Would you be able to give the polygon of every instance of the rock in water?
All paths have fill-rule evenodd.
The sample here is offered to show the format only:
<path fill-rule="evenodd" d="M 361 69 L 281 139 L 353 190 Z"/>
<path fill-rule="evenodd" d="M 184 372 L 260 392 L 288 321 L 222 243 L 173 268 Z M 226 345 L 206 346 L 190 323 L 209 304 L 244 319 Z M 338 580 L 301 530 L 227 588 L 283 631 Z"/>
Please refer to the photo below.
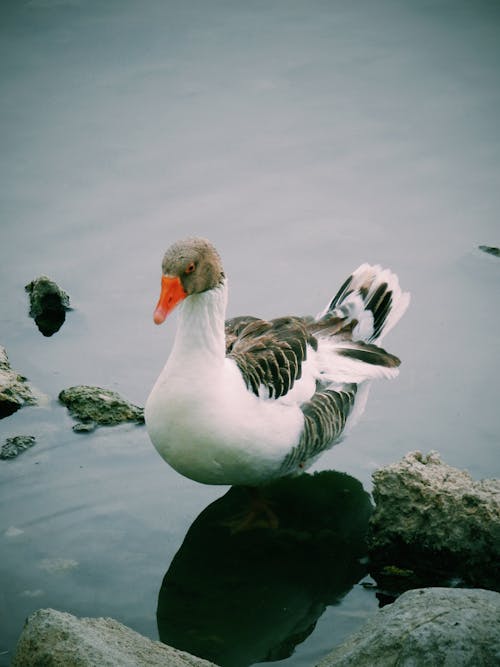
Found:
<path fill-rule="evenodd" d="M 45 336 L 50 336 L 57 332 L 65 321 L 66 311 L 71 310 L 69 295 L 55 283 L 46 276 L 40 276 L 25 286 L 25 290 L 29 293 L 30 299 L 30 316 L 34 318 L 40 332 Z"/>
<path fill-rule="evenodd" d="M 112 667 L 215 667 L 212 663 L 147 638 L 111 618 L 78 618 L 70 614 L 50 609 L 42 609 L 31 615 L 27 620 L 19 641 L 11 666 L 20 667 Z"/>
<path fill-rule="evenodd" d="M 87 432 L 92 429 L 93 425 L 102 425 L 111 426 L 126 422 L 144 423 L 143 408 L 134 405 L 124 399 L 116 392 L 94 386 L 79 385 L 71 387 L 60 392 L 59 399 L 68 409 L 73 417 L 82 423 L 75 425 L 74 430 L 81 432 Z"/>
<path fill-rule="evenodd" d="M 36 399 L 30 387 L 26 382 L 26 378 L 13 371 L 9 362 L 6 351 L 1 345 L 0 348 L 0 419 L 10 415 L 26 404 L 36 404 Z"/>
<path fill-rule="evenodd" d="M 500 257 L 500 248 L 492 246 L 480 245 L 479 248 L 482 251 L 497 257 Z"/>
<path fill-rule="evenodd" d="M 319 663 L 318 667 L 393 667 L 406 665 L 413 667 L 493 667 L 499 664 L 500 648 L 500 594 L 492 591 L 473 589 L 425 588 L 406 592 L 392 604 L 385 607 L 365 623 L 358 632 L 351 636 Z"/>
<path fill-rule="evenodd" d="M 388 570 L 413 570 L 424 584 L 443 582 L 456 575 L 469 585 L 499 590 L 500 583 L 500 480 L 474 481 L 468 473 L 446 465 L 435 451 L 426 456 L 417 451 L 406 455 L 401 461 L 378 470 L 373 475 L 374 488 L 373 493 L 376 507 L 370 521 L 369 546 L 372 574 L 380 585 Z M 414 582 L 405 588 L 416 586 Z"/>
<path fill-rule="evenodd" d="M 36 442 L 36 438 L 33 436 L 14 436 L 6 440 L 0 451 L 0 459 L 6 460 L 15 458 L 20 454 L 33 446 Z"/>

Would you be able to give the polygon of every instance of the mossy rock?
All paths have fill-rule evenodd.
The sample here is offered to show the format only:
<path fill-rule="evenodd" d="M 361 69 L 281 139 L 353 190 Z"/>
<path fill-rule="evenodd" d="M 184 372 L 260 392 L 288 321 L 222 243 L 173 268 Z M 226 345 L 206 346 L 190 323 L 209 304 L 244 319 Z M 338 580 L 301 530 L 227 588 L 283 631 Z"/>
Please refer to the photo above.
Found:
<path fill-rule="evenodd" d="M 62 390 L 59 395 L 59 399 L 68 409 L 73 418 L 86 425 L 99 425 L 112 426 L 126 422 L 132 422 L 140 424 L 144 423 L 144 416 L 143 409 L 127 401 L 116 392 L 95 386 L 78 385 Z M 80 432 L 87 432 L 92 429 L 83 429 L 78 423 L 74 429 Z"/>

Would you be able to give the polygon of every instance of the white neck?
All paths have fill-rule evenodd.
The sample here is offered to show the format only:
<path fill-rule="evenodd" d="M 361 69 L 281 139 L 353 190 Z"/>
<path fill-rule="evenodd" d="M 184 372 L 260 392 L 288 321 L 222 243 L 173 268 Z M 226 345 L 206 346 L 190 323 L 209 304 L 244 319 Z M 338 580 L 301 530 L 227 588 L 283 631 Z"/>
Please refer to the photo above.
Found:
<path fill-rule="evenodd" d="M 196 357 L 206 359 L 210 357 L 212 362 L 216 360 L 223 361 L 225 357 L 225 318 L 227 299 L 227 283 L 225 280 L 222 285 L 213 289 L 197 294 L 190 295 L 180 304 L 178 326 L 173 348 L 169 360 L 182 361 L 183 359 Z"/>

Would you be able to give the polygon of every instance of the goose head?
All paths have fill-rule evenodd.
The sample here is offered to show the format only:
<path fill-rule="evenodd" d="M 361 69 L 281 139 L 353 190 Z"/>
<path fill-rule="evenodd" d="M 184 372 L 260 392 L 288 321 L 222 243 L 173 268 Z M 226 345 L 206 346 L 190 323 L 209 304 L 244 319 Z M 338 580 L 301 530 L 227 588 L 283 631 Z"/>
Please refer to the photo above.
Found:
<path fill-rule="evenodd" d="M 174 243 L 165 253 L 162 263 L 161 291 L 159 300 L 154 312 L 154 320 L 155 324 L 161 324 L 176 306 L 180 302 L 191 295 L 204 292 L 218 287 L 223 283 L 224 275 L 220 257 L 216 249 L 208 240 L 201 238 L 188 238 Z"/>

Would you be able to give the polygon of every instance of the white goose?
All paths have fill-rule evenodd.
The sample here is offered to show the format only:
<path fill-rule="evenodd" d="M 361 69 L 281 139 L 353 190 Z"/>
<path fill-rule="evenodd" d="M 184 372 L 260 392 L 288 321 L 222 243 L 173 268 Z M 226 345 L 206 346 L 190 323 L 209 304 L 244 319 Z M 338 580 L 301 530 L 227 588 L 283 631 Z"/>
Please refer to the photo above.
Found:
<path fill-rule="evenodd" d="M 202 238 L 191 238 L 172 244 L 163 257 L 161 295 L 154 314 L 154 323 L 161 324 L 178 303 L 180 312 L 175 342 L 167 362 L 152 390 L 145 407 L 145 419 L 149 436 L 161 456 L 178 472 L 200 483 L 257 486 L 279 477 L 304 471 L 325 450 L 337 442 L 363 410 L 370 381 L 377 377 L 393 378 L 398 374 L 399 359 L 374 344 L 395 325 L 408 306 L 410 294 L 401 292 L 397 276 L 379 267 L 363 264 L 345 282 L 327 307 L 315 318 L 287 317 L 266 321 L 252 317 L 239 317 L 225 322 L 227 283 L 219 255 L 211 243 Z"/>

